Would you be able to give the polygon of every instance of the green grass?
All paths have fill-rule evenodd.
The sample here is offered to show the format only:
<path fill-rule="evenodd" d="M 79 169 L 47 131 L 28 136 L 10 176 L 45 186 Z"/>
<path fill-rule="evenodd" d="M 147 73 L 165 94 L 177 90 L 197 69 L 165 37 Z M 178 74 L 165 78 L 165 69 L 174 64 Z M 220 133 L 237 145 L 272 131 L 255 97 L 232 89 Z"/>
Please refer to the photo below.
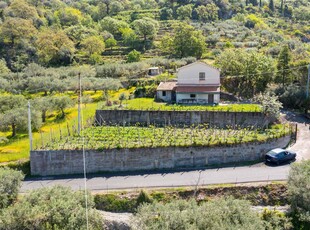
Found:
<path fill-rule="evenodd" d="M 164 103 L 155 102 L 153 98 L 135 98 L 137 99 L 125 100 L 123 103 L 123 107 L 116 106 L 112 107 L 103 106 L 102 109 L 112 109 L 135 110 L 154 110 L 171 111 L 175 110 L 176 111 L 213 111 L 236 112 L 261 112 L 261 107 L 257 104 L 240 104 L 218 105 L 213 106 L 211 105 L 172 105 Z"/>
<path fill-rule="evenodd" d="M 56 138 L 56 136 L 60 137 L 60 131 L 61 129 L 61 134 L 64 138 L 68 133 L 68 125 L 72 131 L 72 127 L 77 126 L 77 107 L 66 110 L 66 119 L 56 120 L 57 114 L 50 116 L 45 124 L 41 128 L 39 132 L 33 132 L 33 144 L 34 148 L 39 145 L 41 146 L 42 144 L 47 145 L 49 141 L 54 141 L 50 139 Z M 0 163 L 21 160 L 29 158 L 30 148 L 29 138 L 27 134 L 18 134 L 18 136 L 14 138 L 10 138 L 8 143 L 0 145 Z M 91 121 L 86 121 L 89 119 L 93 119 L 93 117 L 97 108 L 97 103 L 91 103 L 86 106 L 82 105 L 83 116 L 83 120 L 85 124 Z M 2 136 L 8 136 L 10 133 L 1 133 Z M 52 135 L 50 134 L 52 130 Z"/>
<path fill-rule="evenodd" d="M 176 146 L 180 147 L 197 146 L 208 146 L 231 145 L 248 142 L 261 141 L 265 141 L 269 139 L 278 138 L 291 132 L 288 125 L 278 125 L 269 129 L 261 130 L 260 129 L 246 128 L 233 129 L 228 127 L 225 129 L 219 129 L 209 128 L 206 124 L 194 127 L 188 128 L 182 128 L 170 127 L 160 128 L 152 126 L 148 127 L 133 127 L 111 126 L 92 127 L 84 130 L 84 148 L 101 150 L 108 149 L 133 148 L 156 147 L 163 147 Z M 43 146 L 43 148 L 52 149 L 81 149 L 82 140 L 78 135 L 69 137 L 54 139 L 54 141 L 50 141 L 48 146 Z"/>
<path fill-rule="evenodd" d="M 46 121 L 43 125 L 38 132 L 33 132 L 33 148 L 36 149 L 36 148 L 49 145 L 49 142 L 53 142 L 57 139 L 66 137 L 70 134 L 71 136 L 77 129 L 77 106 L 66 110 L 66 115 L 65 119 L 59 119 L 58 113 L 56 112 L 49 113 Z M 20 161 L 29 160 L 30 146 L 28 133 L 18 133 L 14 138 L 10 137 L 11 133 L 10 131 L 8 132 L 0 132 L 0 164 L 7 164 L 7 162 Z M 98 110 L 97 103 L 98 101 L 102 100 L 102 91 L 97 91 L 96 93 L 92 91 L 85 91 L 84 94 L 90 96 L 94 102 L 86 105 L 82 105 L 83 117 L 83 121 L 85 125 L 89 125 L 93 123 L 94 115 L 97 108 Z M 125 93 L 128 95 L 134 91 L 134 87 L 128 90 L 124 89 L 114 92 L 110 92 L 111 98 L 116 101 L 121 93 Z M 70 91 L 65 93 L 73 99 L 77 97 L 75 92 Z M 32 98 L 42 96 L 42 93 L 35 94 L 27 95 Z M 3 142 L 1 138 L 6 139 Z M 59 94 L 54 94 L 55 97 Z"/>

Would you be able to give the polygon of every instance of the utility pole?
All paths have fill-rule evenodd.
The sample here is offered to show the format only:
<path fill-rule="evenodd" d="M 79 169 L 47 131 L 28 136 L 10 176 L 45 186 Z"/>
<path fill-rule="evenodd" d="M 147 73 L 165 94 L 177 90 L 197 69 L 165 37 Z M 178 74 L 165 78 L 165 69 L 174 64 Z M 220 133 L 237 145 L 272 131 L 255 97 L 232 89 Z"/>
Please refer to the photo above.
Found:
<path fill-rule="evenodd" d="M 309 82 L 310 78 L 309 80 L 310 76 L 310 63 L 308 66 L 308 75 L 307 80 L 306 93 L 306 97 L 308 100 L 309 96 Z"/>
<path fill-rule="evenodd" d="M 78 102 L 78 135 L 80 135 L 81 131 L 81 102 L 82 92 L 81 87 L 82 89 L 81 84 L 81 75 L 79 72 L 78 76 L 79 84 L 78 89 L 79 87 Z"/>
<path fill-rule="evenodd" d="M 31 151 L 33 150 L 32 145 L 32 135 L 31 120 L 31 112 L 30 101 L 28 101 L 28 127 L 29 135 L 30 147 L 30 151 Z"/>

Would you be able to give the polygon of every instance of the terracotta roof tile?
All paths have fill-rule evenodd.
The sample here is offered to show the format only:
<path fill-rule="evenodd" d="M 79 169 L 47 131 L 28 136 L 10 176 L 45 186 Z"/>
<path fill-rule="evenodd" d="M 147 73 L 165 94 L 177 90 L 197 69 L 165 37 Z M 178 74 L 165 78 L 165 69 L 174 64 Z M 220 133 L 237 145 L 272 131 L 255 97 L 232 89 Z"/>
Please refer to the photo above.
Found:
<path fill-rule="evenodd" d="M 160 90 L 171 91 L 175 89 L 177 82 L 161 82 L 157 88 L 157 90 Z"/>

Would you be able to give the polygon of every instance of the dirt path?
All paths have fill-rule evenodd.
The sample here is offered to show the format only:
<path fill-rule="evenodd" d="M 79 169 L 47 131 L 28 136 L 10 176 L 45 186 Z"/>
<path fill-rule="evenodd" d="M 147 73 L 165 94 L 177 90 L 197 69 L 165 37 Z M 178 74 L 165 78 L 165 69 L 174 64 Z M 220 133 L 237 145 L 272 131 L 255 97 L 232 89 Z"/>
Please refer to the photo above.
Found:
<path fill-rule="evenodd" d="M 290 112 L 285 111 L 284 113 L 284 117 L 287 121 L 297 123 L 298 126 L 297 141 L 294 145 L 290 146 L 288 149 L 295 151 L 297 154 L 297 161 L 306 160 L 306 159 L 310 159 L 310 120 L 301 115 L 300 115 Z"/>

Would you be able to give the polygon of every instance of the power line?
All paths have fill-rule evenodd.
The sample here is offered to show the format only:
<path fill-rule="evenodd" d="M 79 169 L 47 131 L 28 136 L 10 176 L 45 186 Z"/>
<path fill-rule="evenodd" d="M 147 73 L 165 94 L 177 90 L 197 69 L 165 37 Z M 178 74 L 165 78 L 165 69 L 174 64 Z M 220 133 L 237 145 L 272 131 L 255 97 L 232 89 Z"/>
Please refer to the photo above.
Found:
<path fill-rule="evenodd" d="M 306 67 L 308 67 L 308 63 L 307 65 L 303 65 L 295 67 L 290 67 L 285 69 L 272 71 L 273 72 L 262 72 L 258 74 L 248 74 L 232 75 L 228 75 L 226 76 L 233 77 L 238 77 L 253 76 L 251 77 L 255 76 L 259 76 L 264 75 L 277 73 L 289 70 L 293 70 L 300 69 Z M 45 87 L 41 87 L 36 89 L 30 90 L 28 90 L 26 91 L 30 93 L 34 93 L 43 92 L 39 90 L 44 90 L 47 88 Z M 142 72 L 137 72 L 139 73 L 135 73 L 133 74 L 138 74 Z"/>
<path fill-rule="evenodd" d="M 80 131 L 83 130 L 83 111 L 80 105 L 80 98 L 79 100 L 79 114 L 80 114 L 79 118 L 79 122 L 80 132 L 79 134 L 82 138 L 82 145 L 83 159 L 83 163 L 84 181 L 85 205 L 86 211 L 85 209 L 86 220 L 86 224 L 87 230 L 89 229 L 89 225 L 88 210 L 88 202 L 87 183 L 87 178 L 86 167 L 86 163 L 85 144 L 85 138 L 83 132 Z M 79 75 L 79 98 L 83 97 L 82 96 L 82 83 L 80 73 Z"/>

